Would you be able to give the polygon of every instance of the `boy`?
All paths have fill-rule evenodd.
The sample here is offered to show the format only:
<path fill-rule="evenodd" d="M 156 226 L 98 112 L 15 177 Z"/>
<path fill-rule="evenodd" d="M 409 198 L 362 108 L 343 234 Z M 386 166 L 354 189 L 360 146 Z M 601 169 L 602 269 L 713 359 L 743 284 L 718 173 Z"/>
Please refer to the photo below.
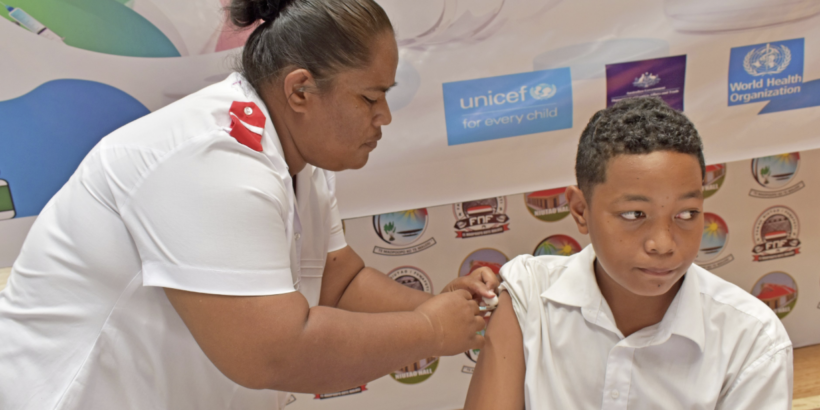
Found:
<path fill-rule="evenodd" d="M 572 215 L 581 233 L 590 235 L 591 245 L 573 257 L 521 255 L 503 266 L 500 303 L 487 330 L 485 341 L 468 394 L 464 410 L 487 409 L 791 409 L 792 392 L 792 345 L 781 322 L 768 307 L 743 290 L 694 265 L 703 230 L 703 198 L 701 190 L 704 168 L 701 139 L 691 122 L 655 97 L 625 100 L 595 114 L 581 136 L 576 163 L 577 186 L 565 191 Z"/>

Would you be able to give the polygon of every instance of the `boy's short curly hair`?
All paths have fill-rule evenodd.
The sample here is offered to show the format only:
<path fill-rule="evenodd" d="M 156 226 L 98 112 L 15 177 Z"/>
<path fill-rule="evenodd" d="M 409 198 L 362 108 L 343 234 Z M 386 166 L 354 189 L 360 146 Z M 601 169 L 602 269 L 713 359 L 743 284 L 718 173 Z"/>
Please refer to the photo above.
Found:
<path fill-rule="evenodd" d="M 658 97 L 640 97 L 626 99 L 594 114 L 581 135 L 577 153 L 575 169 L 578 186 L 589 200 L 594 185 L 606 182 L 606 168 L 609 160 L 616 156 L 626 154 L 646 154 L 658 151 L 671 151 L 693 155 L 699 160 L 702 176 L 706 176 L 702 141 L 693 124 L 681 113 L 673 109 Z"/>

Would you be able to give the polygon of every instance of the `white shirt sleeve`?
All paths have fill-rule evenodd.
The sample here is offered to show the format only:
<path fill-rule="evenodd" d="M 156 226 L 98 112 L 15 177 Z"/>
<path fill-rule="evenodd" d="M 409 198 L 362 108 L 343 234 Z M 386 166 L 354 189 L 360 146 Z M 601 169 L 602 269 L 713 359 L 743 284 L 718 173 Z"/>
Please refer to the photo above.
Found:
<path fill-rule="evenodd" d="M 288 192 L 282 178 L 273 170 L 264 154 L 252 151 L 230 139 L 207 135 L 193 139 L 159 161 L 135 190 L 120 211 L 142 259 L 143 286 L 165 287 L 201 293 L 244 296 L 280 294 L 294 291 L 289 258 L 290 246 L 286 231 L 287 222 Z"/>
<path fill-rule="evenodd" d="M 514 311 L 521 326 L 523 332 L 527 326 L 527 313 L 530 300 L 534 297 L 538 298 L 537 289 L 533 280 L 533 274 L 531 271 L 531 262 L 533 257 L 529 255 L 520 255 L 503 265 L 499 273 L 503 281 L 498 290 L 506 290 L 510 296 Z"/>
<path fill-rule="evenodd" d="M 741 372 L 734 384 L 720 400 L 716 409 L 721 410 L 767 409 L 778 410 L 790 410 L 792 406 L 793 378 L 793 348 L 789 345 L 757 359 Z"/>
<path fill-rule="evenodd" d="M 330 196 L 330 225 L 328 230 L 329 236 L 328 252 L 333 252 L 345 248 L 347 244 L 345 239 L 343 226 L 339 211 L 335 194 L 335 173 L 324 170 Z"/>

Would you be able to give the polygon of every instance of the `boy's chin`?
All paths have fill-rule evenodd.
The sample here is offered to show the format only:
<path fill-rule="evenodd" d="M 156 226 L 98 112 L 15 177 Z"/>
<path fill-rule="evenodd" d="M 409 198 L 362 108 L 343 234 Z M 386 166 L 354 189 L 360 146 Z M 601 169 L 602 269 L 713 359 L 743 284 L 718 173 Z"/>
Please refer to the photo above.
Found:
<path fill-rule="evenodd" d="M 642 297 L 654 297 L 667 294 L 683 276 L 684 274 L 670 273 L 668 277 L 655 277 L 643 278 L 637 283 L 633 283 L 628 289 L 630 292 Z"/>

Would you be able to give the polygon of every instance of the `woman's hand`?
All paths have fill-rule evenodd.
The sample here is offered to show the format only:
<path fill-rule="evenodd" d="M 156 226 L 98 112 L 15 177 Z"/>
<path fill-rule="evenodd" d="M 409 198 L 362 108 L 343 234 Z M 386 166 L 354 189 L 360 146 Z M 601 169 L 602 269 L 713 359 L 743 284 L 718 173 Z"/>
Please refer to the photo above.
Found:
<path fill-rule="evenodd" d="M 442 293 L 451 292 L 455 290 L 462 289 L 469 291 L 474 299 L 486 298 L 491 299 L 496 296 L 495 291 L 500 284 L 499 276 L 494 273 L 490 268 L 482 267 L 471 272 L 469 275 L 460 277 L 450 282 L 442 291 Z"/>

